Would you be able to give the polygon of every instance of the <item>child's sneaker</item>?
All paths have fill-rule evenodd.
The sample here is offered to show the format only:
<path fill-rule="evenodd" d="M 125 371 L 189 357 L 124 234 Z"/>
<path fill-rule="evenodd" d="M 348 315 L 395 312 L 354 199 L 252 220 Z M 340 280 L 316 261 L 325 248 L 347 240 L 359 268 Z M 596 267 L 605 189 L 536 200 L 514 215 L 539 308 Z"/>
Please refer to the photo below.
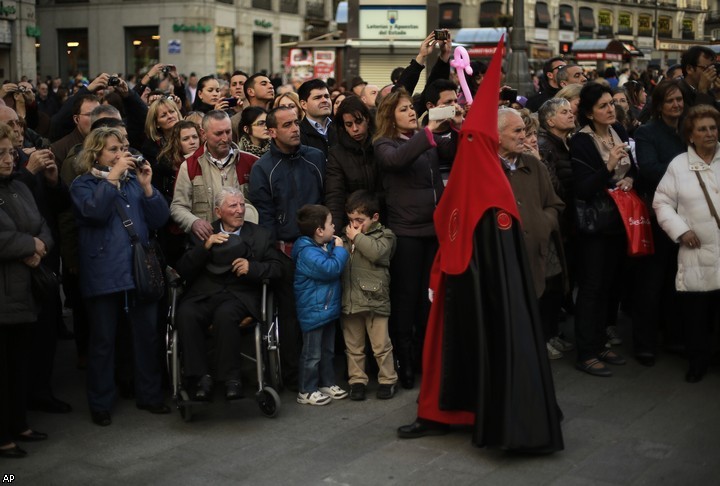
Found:
<path fill-rule="evenodd" d="M 345 399 L 348 395 L 348 392 L 336 385 L 333 385 L 329 387 L 320 387 L 319 390 L 322 394 L 326 395 L 335 400 Z"/>
<path fill-rule="evenodd" d="M 396 384 L 380 384 L 376 394 L 377 399 L 391 399 L 395 395 L 396 389 Z"/>
<path fill-rule="evenodd" d="M 366 385 L 359 383 L 355 383 L 350 385 L 350 400 L 357 401 L 362 401 L 366 399 Z"/>
<path fill-rule="evenodd" d="M 324 394 L 319 391 L 317 391 L 310 393 L 298 393 L 297 398 L 297 403 L 302 404 L 316 405 L 320 406 L 329 404 L 332 400 L 331 397 Z"/>

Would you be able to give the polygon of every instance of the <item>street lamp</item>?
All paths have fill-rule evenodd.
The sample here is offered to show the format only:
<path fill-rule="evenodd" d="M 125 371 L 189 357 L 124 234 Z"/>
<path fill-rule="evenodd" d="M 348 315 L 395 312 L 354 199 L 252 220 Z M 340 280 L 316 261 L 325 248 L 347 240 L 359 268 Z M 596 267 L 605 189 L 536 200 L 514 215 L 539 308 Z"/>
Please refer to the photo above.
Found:
<path fill-rule="evenodd" d="M 534 94 L 533 86 L 528 69 L 528 60 L 524 21 L 524 4 L 523 0 L 513 0 L 513 27 L 510 36 L 510 46 L 512 51 L 508 57 L 507 84 L 518 90 L 522 95 L 529 96 Z"/>

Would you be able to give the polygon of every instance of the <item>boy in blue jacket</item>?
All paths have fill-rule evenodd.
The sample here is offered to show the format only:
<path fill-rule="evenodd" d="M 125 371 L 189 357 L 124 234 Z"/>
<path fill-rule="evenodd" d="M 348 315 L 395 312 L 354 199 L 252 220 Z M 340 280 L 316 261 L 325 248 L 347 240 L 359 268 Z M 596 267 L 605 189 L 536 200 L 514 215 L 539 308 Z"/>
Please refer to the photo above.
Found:
<path fill-rule="evenodd" d="M 334 227 L 329 209 L 320 205 L 304 205 L 297 213 L 297 221 L 301 236 L 293 245 L 292 256 L 296 266 L 294 285 L 298 319 L 303 335 L 303 347 L 300 359 L 298 404 L 326 405 L 333 399 L 342 399 L 348 396 L 347 392 L 335 384 L 333 364 L 335 333 L 334 321 L 339 318 L 341 310 L 341 275 L 349 257 L 341 239 L 334 235 Z"/>

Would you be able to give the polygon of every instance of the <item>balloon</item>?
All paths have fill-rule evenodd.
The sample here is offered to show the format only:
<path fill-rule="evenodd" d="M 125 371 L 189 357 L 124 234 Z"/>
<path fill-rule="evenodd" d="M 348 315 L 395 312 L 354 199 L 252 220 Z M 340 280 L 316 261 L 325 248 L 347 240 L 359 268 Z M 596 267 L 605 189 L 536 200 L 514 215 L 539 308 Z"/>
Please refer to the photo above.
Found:
<path fill-rule="evenodd" d="M 455 68 L 467 103 L 472 104 L 473 99 L 464 74 L 472 75 L 473 71 L 470 65 L 470 58 L 466 49 L 462 45 L 455 48 L 453 60 L 450 62 L 451 66 Z"/>

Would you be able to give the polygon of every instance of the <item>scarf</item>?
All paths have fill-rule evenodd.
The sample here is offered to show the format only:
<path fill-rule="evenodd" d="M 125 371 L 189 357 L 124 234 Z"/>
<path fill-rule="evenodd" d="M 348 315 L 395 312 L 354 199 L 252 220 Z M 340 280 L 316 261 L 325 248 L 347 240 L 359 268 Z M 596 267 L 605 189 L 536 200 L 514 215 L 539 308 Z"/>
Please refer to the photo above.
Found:
<path fill-rule="evenodd" d="M 262 157 L 269 149 L 270 145 L 270 141 L 269 139 L 262 142 L 259 146 L 253 144 L 248 136 L 243 135 L 240 139 L 238 143 L 239 148 L 243 151 L 248 152 L 258 157 Z"/>

